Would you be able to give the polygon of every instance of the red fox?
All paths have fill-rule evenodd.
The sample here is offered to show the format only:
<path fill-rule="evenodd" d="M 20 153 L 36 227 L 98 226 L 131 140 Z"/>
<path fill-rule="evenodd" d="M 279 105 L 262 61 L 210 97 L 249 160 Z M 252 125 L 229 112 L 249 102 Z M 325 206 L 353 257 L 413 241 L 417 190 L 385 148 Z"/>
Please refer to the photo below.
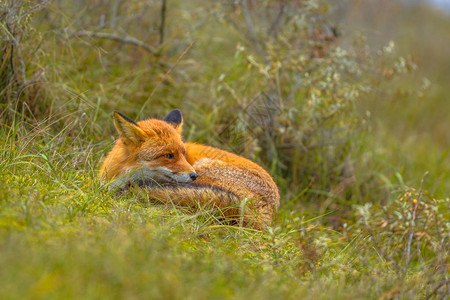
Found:
<path fill-rule="evenodd" d="M 262 167 L 247 159 L 226 151 L 204 145 L 193 143 L 184 143 L 181 136 L 183 120 L 181 112 L 177 108 L 168 114 L 163 120 L 151 119 L 140 121 L 136 123 L 119 112 L 114 112 L 114 121 L 119 137 L 100 168 L 99 177 L 111 182 L 109 188 L 117 189 L 132 183 L 142 183 L 147 186 L 151 198 L 166 202 L 172 202 L 179 205 L 194 207 L 199 203 L 209 205 L 222 210 L 226 216 L 243 216 L 243 223 L 254 228 L 265 229 L 270 225 L 279 206 L 279 194 L 277 186 L 271 177 Z"/>

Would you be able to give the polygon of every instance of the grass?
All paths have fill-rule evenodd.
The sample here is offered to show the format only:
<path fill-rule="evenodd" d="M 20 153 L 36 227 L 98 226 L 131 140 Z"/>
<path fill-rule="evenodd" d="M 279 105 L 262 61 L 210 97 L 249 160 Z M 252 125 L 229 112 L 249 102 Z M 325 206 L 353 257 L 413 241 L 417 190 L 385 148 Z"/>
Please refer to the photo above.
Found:
<path fill-rule="evenodd" d="M 119 298 L 206 299 L 236 298 L 285 299 L 295 298 L 334 299 L 445 299 L 448 295 L 448 243 L 449 221 L 448 140 L 439 128 L 447 121 L 438 120 L 448 104 L 444 100 L 446 81 L 439 81 L 444 71 L 424 68 L 414 72 L 408 59 L 405 68 L 397 65 L 402 54 L 372 47 L 367 54 L 357 38 L 351 47 L 318 30 L 328 27 L 329 6 L 318 2 L 279 4 L 264 2 L 261 7 L 224 5 L 220 3 L 168 2 L 164 42 L 160 43 L 160 1 L 131 1 L 115 12 L 107 1 L 79 1 L 38 4 L 12 0 L 0 4 L 1 25 L 0 106 L 0 229 L 1 299 Z M 161 117 L 174 106 L 183 110 L 186 140 L 202 142 L 233 151 L 255 160 L 269 170 L 280 187 L 282 201 L 276 224 L 267 233 L 222 224 L 211 211 L 150 204 L 138 189 L 122 195 L 108 192 L 96 176 L 99 163 L 110 148 L 116 134 L 110 113 L 115 109 L 135 118 Z M 101 32 L 120 37 L 121 41 L 75 35 L 79 30 Z M 150 51 L 122 40 L 132 36 L 155 49 Z M 424 75 L 432 80 L 432 90 L 415 88 Z M 273 13 L 287 4 L 283 22 Z M 424 123 L 432 135 L 415 134 Z M 437 19 L 445 29 L 445 19 Z M 437 113 L 434 104 L 442 107 Z M 434 66 L 446 66 L 442 61 Z"/>

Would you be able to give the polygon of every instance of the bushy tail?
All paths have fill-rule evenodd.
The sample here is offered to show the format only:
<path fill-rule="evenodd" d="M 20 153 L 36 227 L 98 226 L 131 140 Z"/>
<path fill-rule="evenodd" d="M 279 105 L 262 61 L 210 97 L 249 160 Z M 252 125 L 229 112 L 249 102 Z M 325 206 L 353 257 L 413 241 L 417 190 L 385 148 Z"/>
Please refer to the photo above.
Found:
<path fill-rule="evenodd" d="M 233 193 L 216 187 L 206 186 L 184 186 L 164 185 L 166 186 L 145 187 L 148 196 L 151 200 L 166 203 L 171 203 L 182 206 L 196 208 L 200 205 L 204 208 L 219 210 L 224 217 L 235 221 L 239 224 L 257 229 L 263 229 L 271 225 L 272 216 L 267 216 L 265 208 L 254 207 L 251 199 L 242 199 Z"/>

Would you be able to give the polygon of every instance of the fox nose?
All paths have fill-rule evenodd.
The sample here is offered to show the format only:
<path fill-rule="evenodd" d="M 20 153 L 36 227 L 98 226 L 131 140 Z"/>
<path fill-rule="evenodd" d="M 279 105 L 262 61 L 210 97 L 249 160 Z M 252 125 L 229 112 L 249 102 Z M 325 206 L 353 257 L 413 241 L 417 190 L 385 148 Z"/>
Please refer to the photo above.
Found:
<path fill-rule="evenodd" d="M 194 172 L 189 175 L 192 180 L 193 181 L 194 181 L 198 178 L 198 174 Z"/>

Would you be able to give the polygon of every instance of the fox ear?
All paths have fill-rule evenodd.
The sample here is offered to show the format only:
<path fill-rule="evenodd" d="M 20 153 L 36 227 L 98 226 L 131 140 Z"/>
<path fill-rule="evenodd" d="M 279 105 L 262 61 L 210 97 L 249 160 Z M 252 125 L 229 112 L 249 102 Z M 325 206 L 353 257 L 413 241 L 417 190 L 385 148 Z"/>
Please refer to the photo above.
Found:
<path fill-rule="evenodd" d="M 133 143 L 133 144 L 137 145 L 145 140 L 145 135 L 144 131 L 140 128 L 138 124 L 119 112 L 114 111 L 114 121 L 116 129 L 119 133 L 120 137 L 125 144 Z"/>
<path fill-rule="evenodd" d="M 179 134 L 181 134 L 182 130 L 183 121 L 181 111 L 177 109 L 174 109 L 166 115 L 162 120 L 170 124 L 176 129 Z"/>

